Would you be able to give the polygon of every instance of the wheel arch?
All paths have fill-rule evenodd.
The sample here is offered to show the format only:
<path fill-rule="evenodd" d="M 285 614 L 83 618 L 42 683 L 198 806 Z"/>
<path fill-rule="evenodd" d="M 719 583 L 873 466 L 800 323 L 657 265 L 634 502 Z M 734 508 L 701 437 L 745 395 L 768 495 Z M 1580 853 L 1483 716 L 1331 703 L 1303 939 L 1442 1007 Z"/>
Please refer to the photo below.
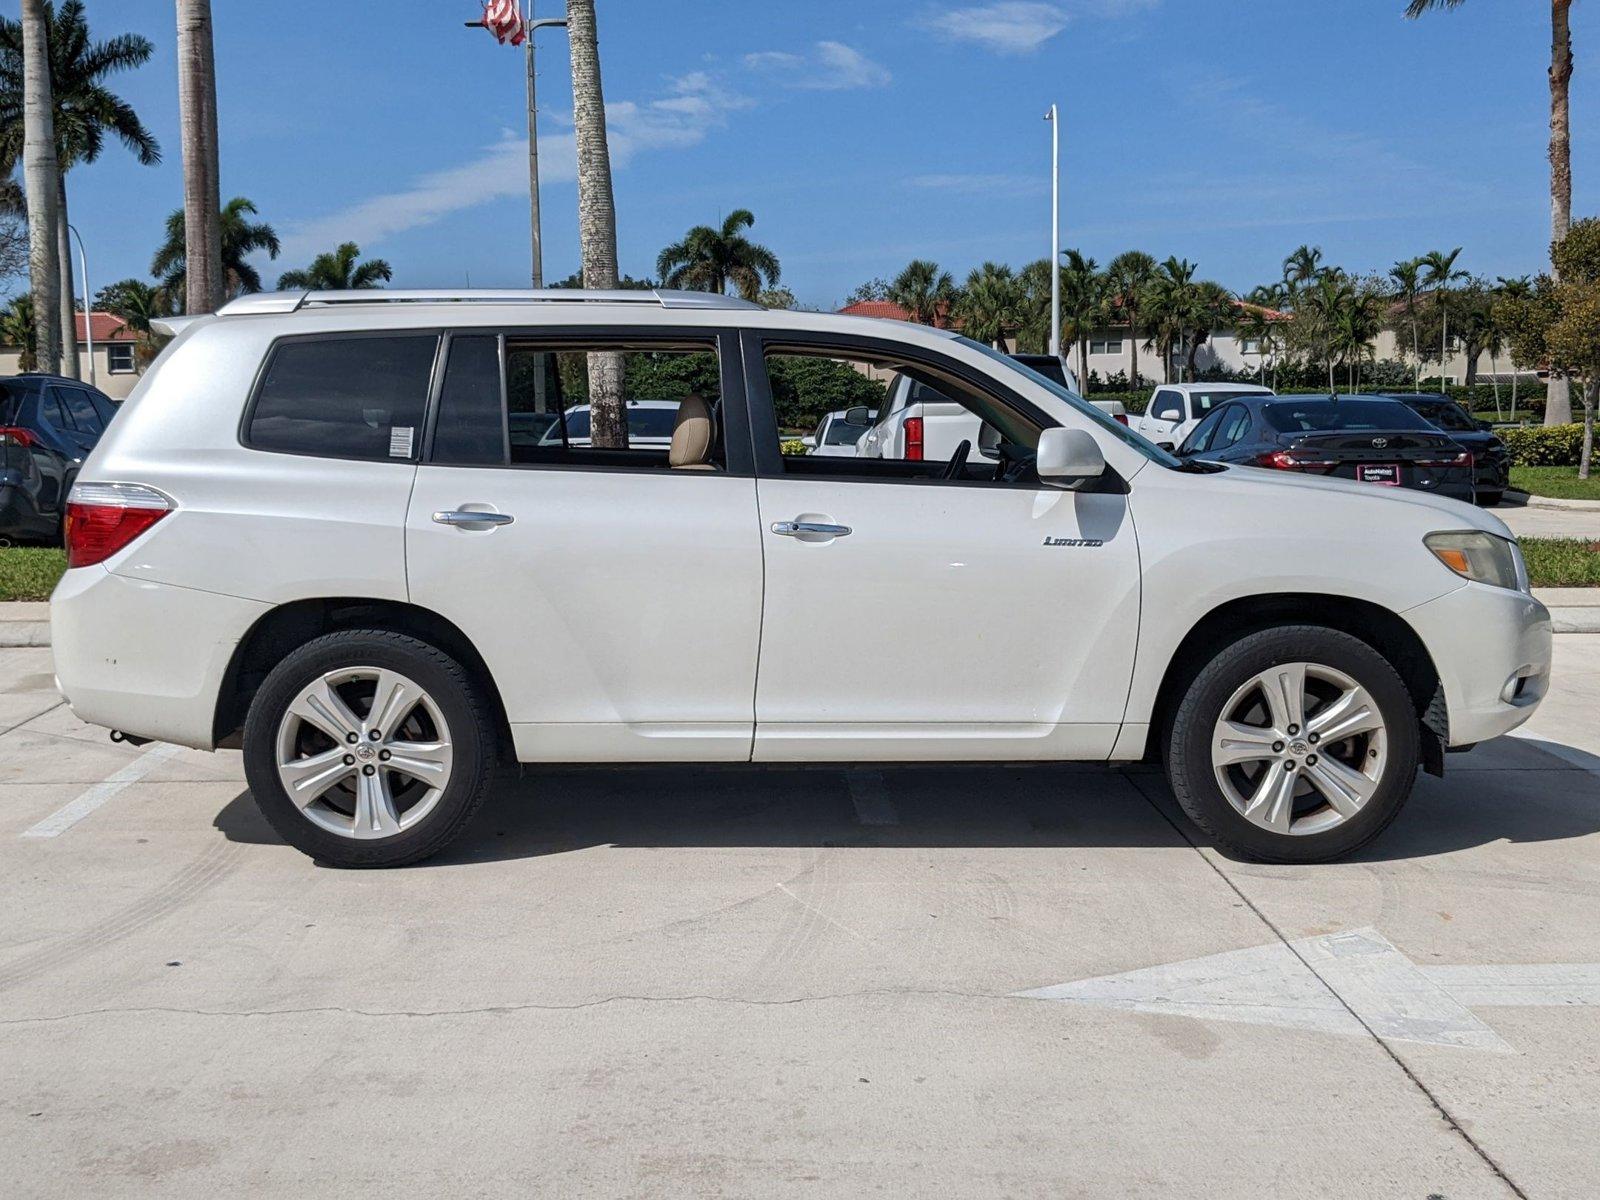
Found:
<path fill-rule="evenodd" d="M 497 720 L 497 737 L 504 755 L 512 745 L 509 724 L 498 686 L 481 654 L 459 627 L 434 611 L 411 603 L 368 598 L 346 597 L 299 600 L 282 604 L 259 617 L 236 646 L 222 680 L 213 721 L 213 742 L 219 747 L 238 748 L 250 702 L 274 665 L 294 650 L 317 637 L 342 630 L 374 629 L 409 635 L 434 646 L 456 658 L 493 707 Z"/>
<path fill-rule="evenodd" d="M 1337 595 L 1310 593 L 1276 593 L 1235 598 L 1219 605 L 1200 617 L 1185 635 L 1167 664 L 1151 713 L 1151 738 L 1146 754 L 1157 753 L 1163 744 L 1180 700 L 1205 664 L 1226 646 L 1248 634 L 1281 625 L 1320 625 L 1343 632 L 1368 644 L 1394 666 L 1411 695 L 1422 734 L 1422 757 L 1425 770 L 1442 775 L 1444 750 L 1448 743 L 1448 717 L 1437 668 L 1422 638 L 1400 615 L 1371 601 Z"/>

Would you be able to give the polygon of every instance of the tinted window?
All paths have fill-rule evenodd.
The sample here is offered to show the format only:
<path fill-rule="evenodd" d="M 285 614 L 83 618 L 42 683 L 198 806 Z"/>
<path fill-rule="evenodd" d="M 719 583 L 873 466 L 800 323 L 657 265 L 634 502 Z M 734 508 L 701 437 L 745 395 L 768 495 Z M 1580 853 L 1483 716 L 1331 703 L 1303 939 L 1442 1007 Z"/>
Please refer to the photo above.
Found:
<path fill-rule="evenodd" d="M 1242 395 L 1264 395 L 1272 393 L 1264 390 L 1260 392 L 1223 391 L 1213 392 L 1199 392 L 1191 394 L 1191 403 L 1194 416 L 1198 418 L 1230 400 L 1235 399 Z"/>
<path fill-rule="evenodd" d="M 1263 411 L 1268 425 L 1280 432 L 1399 430 L 1426 430 L 1432 428 L 1431 424 L 1407 406 L 1396 401 L 1347 399 L 1343 400 L 1309 399 L 1302 401 L 1276 401 L 1265 405 Z"/>
<path fill-rule="evenodd" d="M 39 411 L 44 423 L 59 432 L 71 432 L 74 428 L 65 408 L 61 403 L 54 389 L 47 389 L 41 396 L 39 402 Z"/>
<path fill-rule="evenodd" d="M 1234 406 L 1222 411 L 1222 429 L 1211 448 L 1217 449 L 1232 446 L 1244 438 L 1251 426 L 1250 412 L 1241 406 Z"/>
<path fill-rule="evenodd" d="M 1185 454 L 1195 453 L 1209 449 L 1212 440 L 1224 416 L 1223 411 L 1219 410 L 1209 415 L 1198 425 L 1185 442 L 1182 449 Z"/>
<path fill-rule="evenodd" d="M 22 399 L 26 394 L 24 389 L 14 386 L 0 383 L 0 425 L 12 424 L 16 422 Z"/>
<path fill-rule="evenodd" d="M 102 393 L 90 392 L 90 398 L 101 418 L 102 425 L 108 425 L 117 411 L 117 404 Z"/>
<path fill-rule="evenodd" d="M 1428 404 L 1411 406 L 1424 418 L 1443 429 L 1457 431 L 1477 431 L 1478 427 L 1475 421 L 1458 405 L 1453 402 L 1439 404 Z"/>
<path fill-rule="evenodd" d="M 335 338 L 281 343 L 273 352 L 252 412 L 246 440 L 253 448 L 292 453 L 377 460 L 413 458 L 427 398 L 437 339 L 433 334 Z"/>
<path fill-rule="evenodd" d="M 1049 355 L 1017 355 L 1017 361 L 1058 384 L 1067 385 L 1067 380 L 1061 360 Z"/>
<path fill-rule="evenodd" d="M 822 444 L 831 446 L 846 445 L 853 445 L 858 442 L 866 431 L 866 427 L 848 424 L 841 418 L 835 418 L 829 425 Z"/>
<path fill-rule="evenodd" d="M 88 436 L 98 436 L 103 430 L 103 423 L 88 393 L 81 388 L 63 388 L 57 389 L 77 431 Z"/>
<path fill-rule="evenodd" d="M 1184 419 L 1180 397 L 1176 393 L 1165 391 L 1157 393 L 1152 403 L 1152 415 L 1155 419 L 1179 421 Z"/>
<path fill-rule="evenodd" d="M 507 444 L 503 418 L 499 340 L 496 336 L 463 336 L 450 339 L 449 355 L 440 399 L 433 444 L 433 461 L 477 465 L 503 465 L 507 460 Z"/>

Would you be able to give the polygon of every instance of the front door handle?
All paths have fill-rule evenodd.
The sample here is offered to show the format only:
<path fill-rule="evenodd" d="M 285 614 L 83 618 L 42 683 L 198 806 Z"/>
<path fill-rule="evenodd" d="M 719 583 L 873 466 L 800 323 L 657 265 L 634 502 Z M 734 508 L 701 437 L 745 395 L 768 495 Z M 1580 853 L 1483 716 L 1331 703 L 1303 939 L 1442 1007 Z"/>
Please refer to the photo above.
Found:
<path fill-rule="evenodd" d="M 512 515 L 489 511 L 459 510 L 435 511 L 431 517 L 435 523 L 467 529 L 508 525 L 515 521 Z"/>
<path fill-rule="evenodd" d="M 770 527 L 772 533 L 784 536 L 794 536 L 813 535 L 825 537 L 840 537 L 849 535 L 852 531 L 851 527 L 841 525 L 802 521 L 781 521 L 772 523 Z"/>

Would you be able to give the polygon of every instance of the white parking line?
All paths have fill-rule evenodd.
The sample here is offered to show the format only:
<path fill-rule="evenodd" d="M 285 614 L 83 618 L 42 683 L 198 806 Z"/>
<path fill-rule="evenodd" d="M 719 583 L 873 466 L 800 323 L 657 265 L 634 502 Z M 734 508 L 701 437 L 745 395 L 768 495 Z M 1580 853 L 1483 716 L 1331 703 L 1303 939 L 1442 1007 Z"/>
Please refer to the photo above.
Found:
<path fill-rule="evenodd" d="M 883 775 L 876 771 L 846 771 L 846 782 L 856 811 L 858 823 L 869 826 L 891 826 L 899 824 L 898 814 L 892 802 L 887 795 Z"/>
<path fill-rule="evenodd" d="M 163 763 L 181 752 L 181 746 L 162 744 L 150 749 L 46 818 L 23 832 L 20 836 L 24 838 L 54 838 L 80 822 L 132 784 L 142 779 Z"/>

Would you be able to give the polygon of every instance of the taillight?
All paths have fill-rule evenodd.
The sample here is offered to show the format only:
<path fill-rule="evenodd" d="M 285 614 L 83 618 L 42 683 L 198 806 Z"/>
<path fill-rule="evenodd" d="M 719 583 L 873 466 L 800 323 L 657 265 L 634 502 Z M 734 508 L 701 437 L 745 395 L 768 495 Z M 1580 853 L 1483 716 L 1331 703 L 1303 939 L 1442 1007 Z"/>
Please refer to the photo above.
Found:
<path fill-rule="evenodd" d="M 1125 412 L 1114 414 L 1114 419 L 1118 422 L 1125 426 L 1129 425 L 1128 417 Z"/>
<path fill-rule="evenodd" d="M 14 445 L 25 448 L 34 446 L 38 444 L 37 439 L 33 433 L 25 428 L 0 426 L 0 446 Z"/>
<path fill-rule="evenodd" d="M 157 489 L 135 484 L 77 482 L 69 493 L 64 531 L 69 567 L 76 568 L 102 562 L 127 546 L 172 510 L 173 502 Z"/>
<path fill-rule="evenodd" d="M 923 417 L 909 417 L 904 420 L 905 450 L 905 458 L 909 461 L 923 461 L 924 438 Z"/>
<path fill-rule="evenodd" d="M 1416 466 L 1429 467 L 1472 467 L 1475 463 L 1474 455 L 1469 451 L 1464 451 L 1450 458 L 1434 459 L 1420 459 L 1416 461 Z"/>
<path fill-rule="evenodd" d="M 1337 466 L 1337 460 L 1319 459 L 1310 457 L 1290 451 L 1280 450 L 1260 455 L 1255 461 L 1256 465 L 1273 469 L 1290 470 L 1330 470 Z"/>

